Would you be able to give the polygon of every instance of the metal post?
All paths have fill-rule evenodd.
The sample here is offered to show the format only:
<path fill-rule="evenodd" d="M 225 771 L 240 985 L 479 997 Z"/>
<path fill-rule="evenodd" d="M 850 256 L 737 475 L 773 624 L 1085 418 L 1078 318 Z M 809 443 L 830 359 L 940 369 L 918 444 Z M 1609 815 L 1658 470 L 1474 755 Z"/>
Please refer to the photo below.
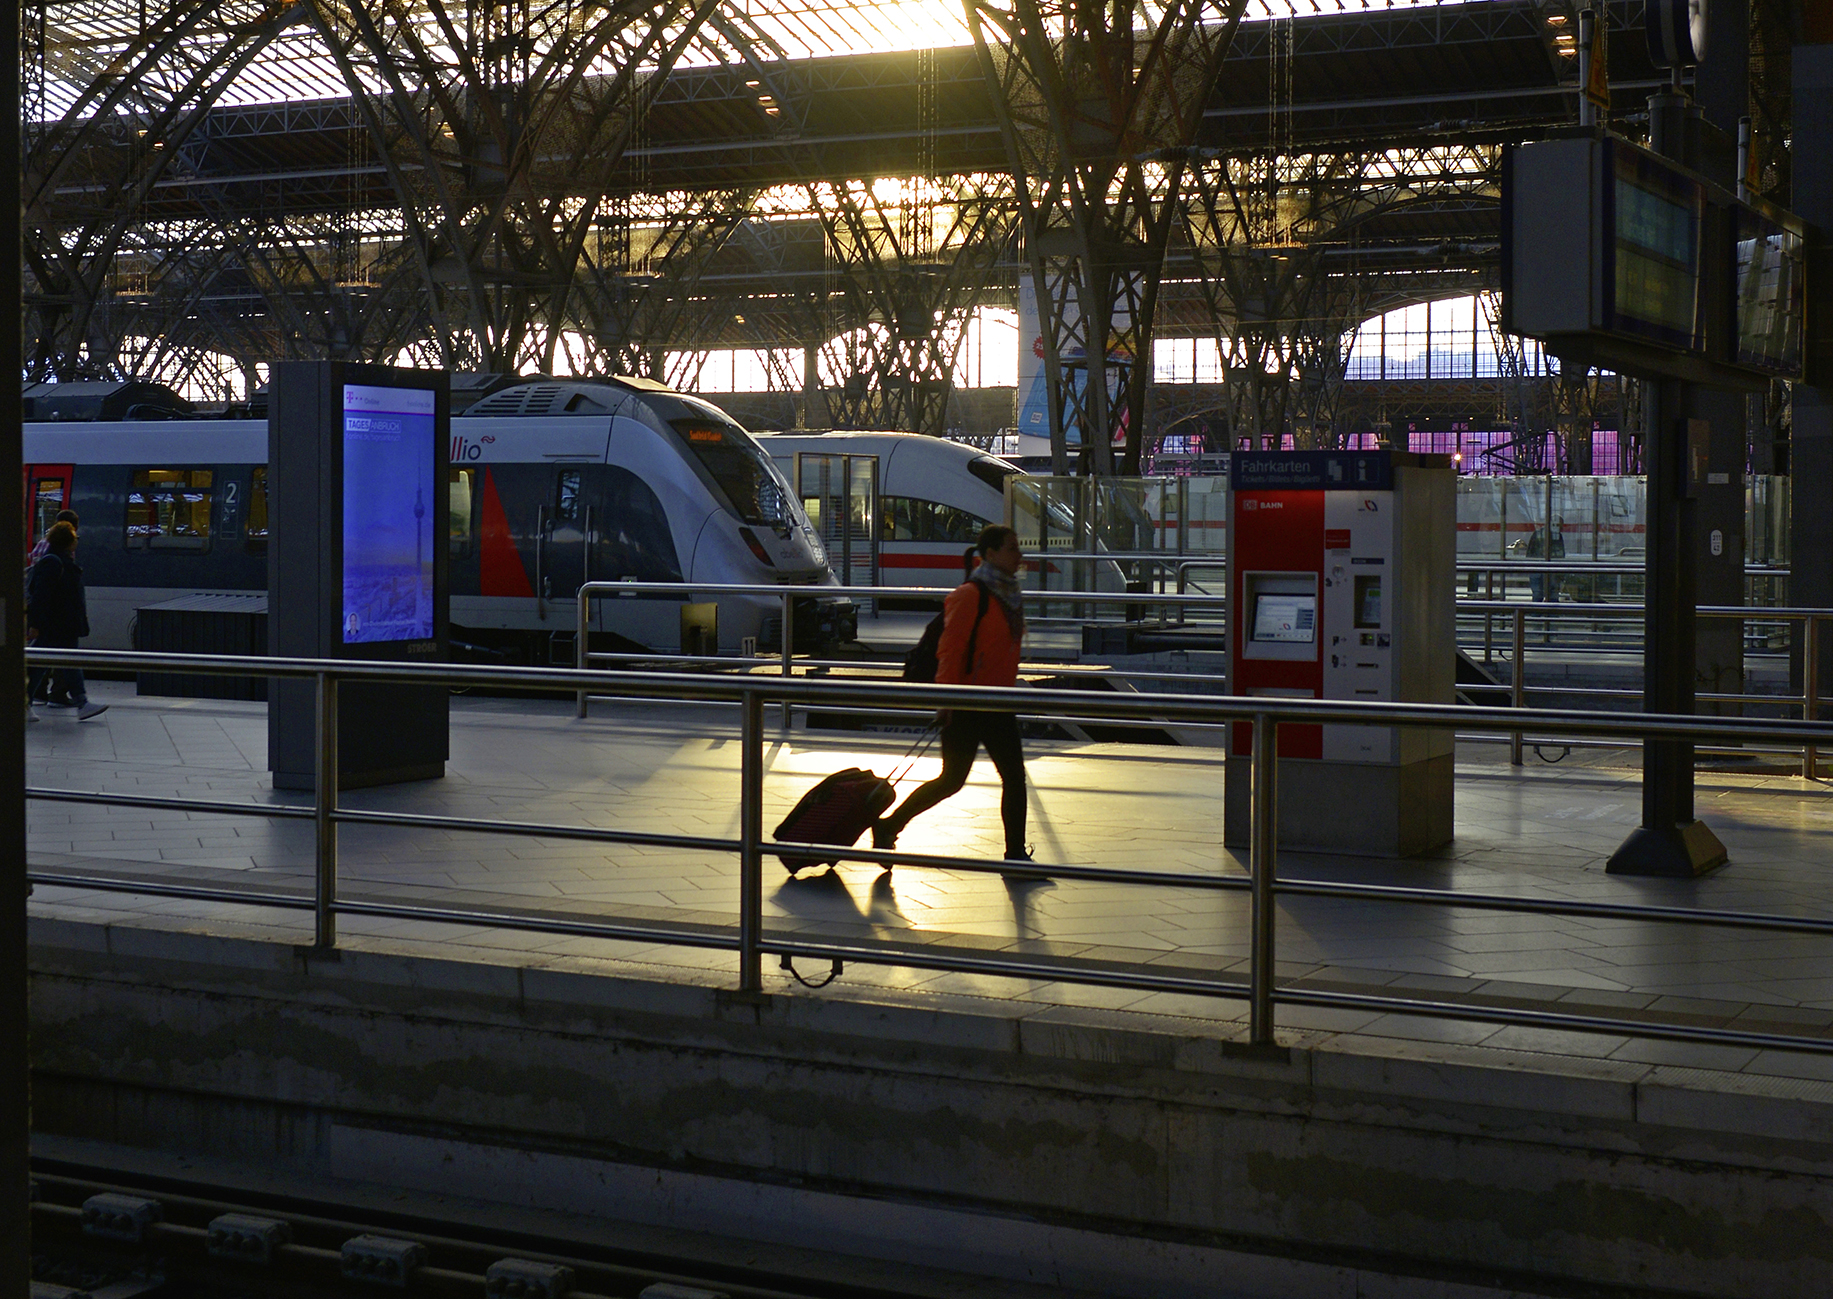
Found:
<path fill-rule="evenodd" d="M 1580 11 L 1577 40 L 1579 100 L 1579 125 L 1584 126 L 1595 126 L 1598 118 L 1597 106 L 1588 98 L 1591 75 L 1591 48 L 1597 16 L 1591 8 Z"/>
<path fill-rule="evenodd" d="M 1274 880 L 1276 868 L 1277 810 L 1277 724 L 1266 714 L 1254 715 L 1251 756 L 1250 893 L 1250 1043 L 1259 1046 L 1274 1044 L 1273 992 L 1275 961 L 1275 917 Z"/>
<path fill-rule="evenodd" d="M 761 932 L 762 912 L 761 813 L 763 755 L 762 751 L 763 703 L 761 693 L 746 692 L 742 704 L 741 767 L 741 839 L 739 893 L 740 990 L 749 993 L 761 993 Z"/>
<path fill-rule="evenodd" d="M 785 678 L 793 677 L 794 604 L 792 595 L 786 589 L 782 594 L 782 614 L 781 618 L 782 634 L 780 675 Z M 786 731 L 791 726 L 791 703 L 786 697 L 782 704 L 782 726 Z"/>
<path fill-rule="evenodd" d="M 588 666 L 588 630 L 590 597 L 583 582 L 578 595 L 578 623 L 576 639 L 576 667 L 582 670 Z M 583 688 L 576 692 L 576 718 L 583 719 L 587 716 L 587 694 Z"/>
<path fill-rule="evenodd" d="M 1511 708 L 1523 709 L 1525 697 L 1524 671 L 1525 631 L 1525 609 L 1513 610 L 1512 644 L 1513 648 L 1513 669 L 1511 683 Z M 1511 737 L 1511 765 L 1520 766 L 1523 762 L 1523 733 L 1515 730 Z"/>
<path fill-rule="evenodd" d="M 337 801 L 338 763 L 338 682 L 326 672 L 316 674 L 316 709 L 314 813 L 315 856 L 315 948 L 328 952 L 336 947 L 337 827 L 334 817 Z"/>
<path fill-rule="evenodd" d="M 27 943 L 27 890 L 20 876 L 27 862 L 25 748 L 21 737 L 25 706 L 23 564 L 15 562 L 0 582 L 0 626 L 0 676 L 16 690 L 4 755 L 0 757 L 0 851 L 12 865 L 0 907 L 0 1029 L 0 1037 L 14 1045 L 0 1074 L 0 1274 L 10 1296 L 27 1294 L 32 1250 L 29 1153 L 31 1120 L 31 1079 L 25 1046 L 30 1019 Z M 0 270 L 0 354 L 16 364 L 22 355 L 21 215 L 15 204 L 0 219 L 0 240 L 7 260 Z M 21 171 L 21 22 L 0 25 L 0 85 L 7 120 L 0 132 L 0 168 L 13 175 Z M 21 455 L 21 397 L 10 390 L 0 404 L 0 456 L 8 464 Z M 0 531 L 16 540 L 23 536 L 23 494 L 13 492 L 0 511 Z"/>
<path fill-rule="evenodd" d="M 1813 612 L 1805 616 L 1804 655 L 1804 719 L 1811 722 L 1816 720 L 1819 700 L 1819 619 Z M 1803 775 L 1809 779 L 1818 779 L 1818 747 L 1810 743 L 1804 750 Z"/>
<path fill-rule="evenodd" d="M 1709 423 L 1695 417 L 1706 409 L 1694 384 L 1672 378 L 1644 381 L 1647 558 L 1645 570 L 1643 712 L 1688 715 L 1696 712 L 1698 503 L 1693 446 L 1709 439 Z M 1728 855 L 1721 841 L 1695 813 L 1694 741 L 1651 737 L 1644 738 L 1641 823 L 1607 860 L 1606 873 L 1692 878 L 1723 863 Z M 1650 145 L 1654 152 L 1690 166 L 1700 113 L 1683 92 L 1677 68 L 1669 90 L 1649 97 Z"/>

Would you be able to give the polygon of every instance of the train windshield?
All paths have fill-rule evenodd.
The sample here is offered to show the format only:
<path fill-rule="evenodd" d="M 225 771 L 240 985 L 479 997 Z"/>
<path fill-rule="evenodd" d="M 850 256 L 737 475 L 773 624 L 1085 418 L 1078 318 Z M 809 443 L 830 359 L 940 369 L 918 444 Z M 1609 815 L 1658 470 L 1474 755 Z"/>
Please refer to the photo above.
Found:
<path fill-rule="evenodd" d="M 791 528 L 793 520 L 788 496 L 779 477 L 772 470 L 768 457 L 740 430 L 705 420 L 680 419 L 671 422 L 686 446 L 720 488 L 744 522 L 783 531 Z"/>
<path fill-rule="evenodd" d="M 1003 494 L 1006 480 L 1024 472 L 1016 466 L 992 456 L 981 455 L 970 460 L 968 466 L 969 472 L 995 490 Z"/>

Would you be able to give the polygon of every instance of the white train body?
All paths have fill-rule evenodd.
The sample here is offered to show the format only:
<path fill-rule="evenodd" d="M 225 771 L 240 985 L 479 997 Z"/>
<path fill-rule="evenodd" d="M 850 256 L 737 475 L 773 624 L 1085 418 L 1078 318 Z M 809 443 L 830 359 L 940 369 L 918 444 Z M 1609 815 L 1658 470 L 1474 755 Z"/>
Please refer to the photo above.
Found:
<path fill-rule="evenodd" d="M 1004 480 L 1023 471 L 1005 461 L 960 443 L 914 433 L 837 431 L 821 433 L 772 432 L 755 435 L 787 480 L 794 482 L 796 454 L 875 456 L 878 461 L 879 566 L 884 585 L 954 587 L 962 580 L 962 554 L 985 526 L 1005 520 Z"/>
<path fill-rule="evenodd" d="M 754 435 L 793 484 L 797 454 L 874 456 L 878 458 L 879 524 L 879 562 L 883 585 L 952 587 L 962 580 L 963 553 L 987 524 L 1006 521 L 1006 481 L 1024 474 L 1015 464 L 964 444 L 915 433 L 834 431 L 813 433 L 769 432 Z M 1073 567 L 1044 561 L 1029 562 L 1031 584 L 1063 588 L 1093 580 L 1095 591 L 1125 590 L 1125 579 L 1117 565 L 1103 561 Z M 1077 529 L 1059 505 L 1051 514 L 1063 535 L 1073 535 Z"/>

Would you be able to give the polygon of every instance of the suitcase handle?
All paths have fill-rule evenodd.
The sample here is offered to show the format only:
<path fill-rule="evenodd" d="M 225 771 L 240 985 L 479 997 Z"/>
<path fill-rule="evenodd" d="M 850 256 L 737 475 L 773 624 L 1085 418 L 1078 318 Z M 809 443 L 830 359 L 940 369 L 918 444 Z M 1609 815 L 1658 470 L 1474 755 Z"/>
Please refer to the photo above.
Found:
<path fill-rule="evenodd" d="M 932 723 L 931 725 L 906 754 L 902 768 L 886 778 L 893 787 L 909 776 L 916 763 L 920 761 L 940 732 L 940 728 Z"/>

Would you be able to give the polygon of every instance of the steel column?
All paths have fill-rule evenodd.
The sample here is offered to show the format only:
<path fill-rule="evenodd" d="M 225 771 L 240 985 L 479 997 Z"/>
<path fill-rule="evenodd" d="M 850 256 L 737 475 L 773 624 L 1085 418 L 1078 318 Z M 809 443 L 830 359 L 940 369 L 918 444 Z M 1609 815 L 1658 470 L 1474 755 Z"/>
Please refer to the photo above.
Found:
<path fill-rule="evenodd" d="M 577 630 L 575 650 L 575 666 L 582 671 L 589 666 L 587 628 L 589 623 L 591 595 L 587 591 L 588 580 L 582 583 L 577 598 Z M 576 718 L 585 719 L 588 711 L 587 693 L 583 688 L 575 692 Z M 591 549 L 589 541 L 587 548 L 588 555 Z"/>
<path fill-rule="evenodd" d="M 1265 713 L 1254 717 L 1251 755 L 1250 910 L 1251 947 L 1250 970 L 1250 1042 L 1255 1045 L 1274 1044 L 1273 990 L 1275 979 L 1276 919 L 1274 889 L 1277 831 L 1277 724 Z"/>
<path fill-rule="evenodd" d="M 338 828 L 335 820 L 338 774 L 338 682 L 329 673 L 321 672 L 316 675 L 316 734 L 314 803 L 315 888 L 314 893 L 315 925 L 314 948 L 328 952 L 336 947 L 336 913 Z"/>
<path fill-rule="evenodd" d="M 793 677 L 794 602 L 789 590 L 782 592 L 782 614 L 781 623 L 782 631 L 780 675 L 785 678 Z M 792 705 L 789 699 L 785 698 L 782 703 L 782 725 L 785 730 L 790 729 Z"/>
<path fill-rule="evenodd" d="M 755 691 L 746 694 L 742 702 L 741 763 L 741 842 L 739 872 L 740 991 L 750 993 L 761 993 L 762 885 L 762 812 L 763 754 L 762 750 L 763 698 Z"/>
<path fill-rule="evenodd" d="M 1819 617 L 1809 613 L 1805 618 L 1804 651 L 1804 721 L 1816 721 L 1820 696 L 1819 679 Z M 1810 742 L 1804 749 L 1803 776 L 1809 779 L 1818 779 L 1818 747 Z"/>
<path fill-rule="evenodd" d="M 1513 664 L 1511 680 L 1510 703 L 1512 708 L 1521 709 L 1525 703 L 1525 610 L 1516 608 L 1513 612 L 1512 633 Z M 1511 765 L 1520 766 L 1523 762 L 1523 733 L 1515 730 L 1511 736 L 1510 759 Z"/>
<path fill-rule="evenodd" d="M 1644 381 L 1647 536 L 1644 653 L 1644 712 L 1688 715 L 1695 712 L 1696 641 L 1697 513 L 1690 446 L 1695 437 L 1691 385 L 1670 379 Z M 1650 737 L 1643 745 L 1642 823 L 1609 858 L 1609 873 L 1691 878 L 1724 863 L 1728 854 L 1711 830 L 1695 817 L 1693 742 Z M 1688 139 L 1697 127 L 1698 112 L 1684 96 L 1669 91 L 1649 97 L 1650 142 L 1657 154 L 1690 163 Z"/>

